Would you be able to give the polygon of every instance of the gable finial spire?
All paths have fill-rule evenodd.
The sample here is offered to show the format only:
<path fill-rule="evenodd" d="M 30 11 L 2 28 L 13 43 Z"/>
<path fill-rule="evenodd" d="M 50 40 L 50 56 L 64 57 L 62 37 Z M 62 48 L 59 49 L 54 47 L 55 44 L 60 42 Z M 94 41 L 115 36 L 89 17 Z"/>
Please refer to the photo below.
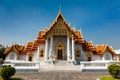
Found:
<path fill-rule="evenodd" d="M 62 9 L 60 4 L 59 9 L 59 13 L 61 13 L 61 9 Z"/>

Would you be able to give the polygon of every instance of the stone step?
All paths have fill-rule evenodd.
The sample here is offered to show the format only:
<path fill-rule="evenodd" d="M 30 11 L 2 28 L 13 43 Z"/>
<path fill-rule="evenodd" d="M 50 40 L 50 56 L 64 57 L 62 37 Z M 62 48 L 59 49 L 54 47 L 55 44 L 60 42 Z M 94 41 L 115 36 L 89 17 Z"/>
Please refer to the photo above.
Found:
<path fill-rule="evenodd" d="M 40 61 L 40 70 L 80 70 L 80 65 L 75 65 L 72 63 L 73 64 L 66 62 L 68 61 L 54 61 L 53 63 L 49 62 L 51 63 L 42 61 L 41 63 Z"/>
<path fill-rule="evenodd" d="M 40 70 L 80 70 L 80 66 L 60 66 L 55 65 L 51 66 L 40 66 Z"/>
<path fill-rule="evenodd" d="M 67 61 L 54 61 L 54 64 L 67 64 Z"/>

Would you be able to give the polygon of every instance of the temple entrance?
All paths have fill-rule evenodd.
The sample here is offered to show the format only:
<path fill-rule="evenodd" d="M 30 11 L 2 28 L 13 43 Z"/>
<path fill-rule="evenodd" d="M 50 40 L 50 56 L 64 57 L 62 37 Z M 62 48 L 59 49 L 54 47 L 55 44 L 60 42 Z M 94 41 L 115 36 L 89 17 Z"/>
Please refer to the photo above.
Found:
<path fill-rule="evenodd" d="M 58 50 L 58 60 L 62 60 L 62 50 Z"/>
<path fill-rule="evenodd" d="M 64 46 L 62 42 L 58 42 L 56 45 L 56 60 L 64 60 Z"/>
<path fill-rule="evenodd" d="M 30 55 L 29 60 L 30 61 L 32 61 L 32 57 Z"/>

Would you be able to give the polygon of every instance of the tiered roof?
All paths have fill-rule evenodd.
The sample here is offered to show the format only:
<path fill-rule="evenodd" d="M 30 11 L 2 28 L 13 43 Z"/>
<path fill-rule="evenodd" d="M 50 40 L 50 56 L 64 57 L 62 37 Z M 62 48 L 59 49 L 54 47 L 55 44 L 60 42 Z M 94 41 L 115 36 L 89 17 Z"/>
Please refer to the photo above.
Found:
<path fill-rule="evenodd" d="M 26 51 L 32 51 L 33 42 L 28 42 L 26 47 Z"/>
<path fill-rule="evenodd" d="M 76 31 L 77 39 L 77 41 L 76 42 L 81 44 L 84 43 L 84 39 L 83 39 L 81 31 Z"/>
<path fill-rule="evenodd" d="M 27 54 L 25 53 L 33 51 L 37 50 L 37 49 L 40 44 L 45 44 L 45 40 L 42 36 L 44 32 L 45 31 L 39 31 L 38 36 L 39 37 L 35 38 L 37 39 L 31 42 L 28 42 L 26 46 L 15 44 L 12 45 L 5 50 L 5 54 L 7 54 L 12 51 L 13 51 L 18 54 Z"/>
<path fill-rule="evenodd" d="M 92 41 L 88 42 L 87 41 L 88 50 L 91 51 L 95 51 L 95 48 L 92 42 Z"/>
<path fill-rule="evenodd" d="M 45 31 L 39 31 L 37 39 L 37 43 L 40 44 L 44 44 L 45 43 L 45 39 L 43 37 L 43 33 L 44 35 Z"/>
<path fill-rule="evenodd" d="M 39 31 L 37 39 L 32 42 L 28 42 L 26 48 L 27 51 L 32 51 L 37 50 L 38 46 L 41 44 L 45 44 L 45 39 L 43 37 L 44 31 Z"/>
<path fill-rule="evenodd" d="M 4 53 L 7 54 L 11 52 L 12 51 L 20 55 L 26 54 L 26 48 L 24 46 L 16 44 L 13 44 L 13 45 L 7 48 Z"/>
<path fill-rule="evenodd" d="M 94 53 L 97 54 L 103 55 L 106 51 L 112 52 L 110 53 L 113 55 L 115 55 L 115 52 L 112 47 L 105 44 L 103 45 L 97 45 L 95 48 L 95 49 Z"/>
<path fill-rule="evenodd" d="M 105 45 L 100 45 L 94 46 L 92 42 L 92 41 L 87 42 L 84 38 L 83 40 L 83 37 L 81 31 L 76 30 L 72 28 L 70 28 L 70 26 L 66 21 L 61 12 L 59 12 L 59 13 L 54 21 L 50 26 L 51 27 L 42 31 L 39 31 L 38 36 L 39 37 L 35 38 L 37 39 L 31 42 L 28 42 L 26 46 L 27 47 L 25 47 L 21 45 L 15 44 L 10 47 L 7 48 L 5 52 L 5 54 L 7 54 L 12 50 L 16 52 L 18 54 L 24 54 L 28 51 L 33 51 L 37 50 L 37 47 L 41 44 L 45 44 L 45 37 L 58 21 L 60 19 L 62 19 L 62 23 L 65 24 L 67 29 L 70 30 L 75 37 L 76 39 L 75 38 L 75 43 L 80 44 L 81 44 L 84 51 L 90 51 L 94 53 L 94 54 L 98 54 L 103 55 L 105 51 L 109 51 L 114 55 L 115 53 L 112 47 Z"/>

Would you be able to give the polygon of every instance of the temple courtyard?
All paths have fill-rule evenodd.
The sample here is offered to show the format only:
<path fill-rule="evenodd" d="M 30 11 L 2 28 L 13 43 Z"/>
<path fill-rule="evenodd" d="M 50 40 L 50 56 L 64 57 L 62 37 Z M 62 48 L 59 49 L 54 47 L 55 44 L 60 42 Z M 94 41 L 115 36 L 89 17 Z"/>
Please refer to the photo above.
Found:
<path fill-rule="evenodd" d="M 73 71 L 41 71 L 37 72 L 18 72 L 14 75 L 17 76 L 21 77 L 23 80 L 97 80 L 98 77 L 102 76 L 111 75 L 107 72 L 87 72 Z"/>

